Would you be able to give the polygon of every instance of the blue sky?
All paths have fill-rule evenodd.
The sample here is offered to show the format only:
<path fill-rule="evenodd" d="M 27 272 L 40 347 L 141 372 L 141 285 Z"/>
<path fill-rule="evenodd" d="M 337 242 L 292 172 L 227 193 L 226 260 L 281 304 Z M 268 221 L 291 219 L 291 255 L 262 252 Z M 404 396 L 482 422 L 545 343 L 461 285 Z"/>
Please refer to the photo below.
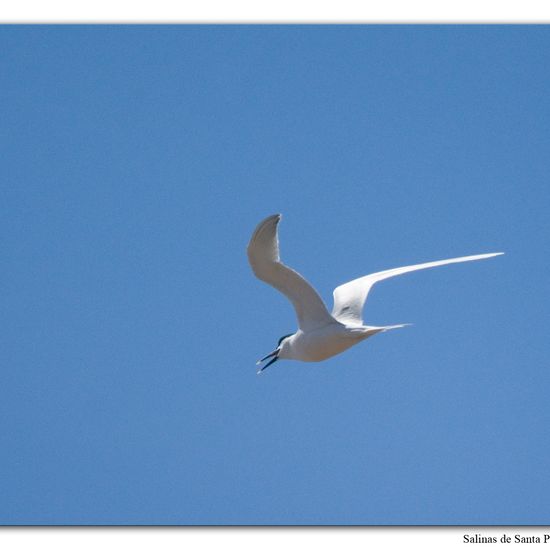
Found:
<path fill-rule="evenodd" d="M 0 208 L 2 327 L 0 334 L 0 524 L 547 524 L 550 520 L 549 292 L 550 118 L 548 57 L 550 29 L 542 26 L 450 26 L 162 26 L 108 27 L 2 26 L 0 32 L 2 186 Z M 282 259 L 310 279 L 330 306 L 335 285 L 380 269 L 468 254 L 505 251 L 505 257 L 414 273 L 379 283 L 370 295 L 364 318 L 370 324 L 414 323 L 412 327 L 375 337 L 321 364 L 279 362 L 259 377 L 254 362 L 296 326 L 293 310 L 282 295 L 253 277 L 244 252 L 251 233 L 261 218 L 280 211 Z"/>

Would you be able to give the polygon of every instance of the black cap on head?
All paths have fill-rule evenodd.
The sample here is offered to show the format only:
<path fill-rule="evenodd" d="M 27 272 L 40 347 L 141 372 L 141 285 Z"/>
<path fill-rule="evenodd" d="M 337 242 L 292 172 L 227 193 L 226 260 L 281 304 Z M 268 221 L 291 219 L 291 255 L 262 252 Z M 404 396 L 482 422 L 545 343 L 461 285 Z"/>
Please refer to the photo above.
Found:
<path fill-rule="evenodd" d="M 292 336 L 295 333 L 293 333 L 282 336 L 279 340 L 277 346 L 278 348 L 281 345 L 282 341 L 288 337 Z"/>

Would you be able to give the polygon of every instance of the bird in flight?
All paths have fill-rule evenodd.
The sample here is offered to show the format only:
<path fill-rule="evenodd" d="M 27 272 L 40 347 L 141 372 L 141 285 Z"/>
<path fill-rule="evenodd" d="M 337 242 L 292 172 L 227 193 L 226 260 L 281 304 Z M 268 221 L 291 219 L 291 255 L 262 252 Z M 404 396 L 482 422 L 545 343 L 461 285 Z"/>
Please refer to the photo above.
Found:
<path fill-rule="evenodd" d="M 257 366 L 270 359 L 258 371 L 258 375 L 279 359 L 288 359 L 309 362 L 319 362 L 340 353 L 375 334 L 407 326 L 403 324 L 384 326 L 370 326 L 363 324 L 362 311 L 370 289 L 377 282 L 395 276 L 418 270 L 454 263 L 485 259 L 503 254 L 502 252 L 467 256 L 401 267 L 378 272 L 358 278 L 337 287 L 333 292 L 334 304 L 331 314 L 315 289 L 298 273 L 284 264 L 280 260 L 277 229 L 282 214 L 275 214 L 264 219 L 255 229 L 247 248 L 249 262 L 256 277 L 272 286 L 284 294 L 291 302 L 296 312 L 298 323 L 298 332 L 280 337 L 276 349 L 258 361 Z"/>

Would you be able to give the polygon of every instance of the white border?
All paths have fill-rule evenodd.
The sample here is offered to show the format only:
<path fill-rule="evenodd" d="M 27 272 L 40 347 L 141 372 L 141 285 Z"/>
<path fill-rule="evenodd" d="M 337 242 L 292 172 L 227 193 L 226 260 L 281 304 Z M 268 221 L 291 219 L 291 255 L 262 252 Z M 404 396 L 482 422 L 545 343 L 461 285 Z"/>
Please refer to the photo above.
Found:
<path fill-rule="evenodd" d="M 550 536 L 550 528 L 512 527 L 454 527 L 418 528 L 412 527 L 328 528 L 125 528 L 8 528 L 0 529 L 0 545 L 10 550 L 28 549 L 53 550 L 103 550 L 127 548 L 134 550 L 148 550 L 159 547 L 163 550 L 203 549 L 244 550 L 287 550 L 313 548 L 317 550 L 331 550 L 341 548 L 356 550 L 401 548 L 431 550 L 463 548 L 472 546 L 464 541 L 464 535 L 471 537 L 494 537 L 496 542 L 488 545 L 492 547 L 517 547 L 513 536 L 540 537 L 540 544 L 526 544 L 530 548 L 544 548 L 544 536 Z M 487 548 L 488 544 L 483 544 L 479 538 L 473 546 Z M 505 534 L 512 539 L 507 545 L 501 541 Z"/>
<path fill-rule="evenodd" d="M 366 23 L 417 23 L 421 22 L 464 23 L 498 22 L 503 23 L 530 23 L 550 21 L 550 3 L 546 0 L 451 0 L 386 0 L 382 1 L 354 0 L 213 0 L 190 1 L 158 0 L 153 1 L 105 0 L 86 1 L 64 0 L 20 0 L 16 2 L 5 2 L 0 9 L 0 21 L 8 23 L 71 23 L 75 22 L 108 23 L 124 22 L 129 23 L 276 23 L 280 22 L 307 23 Z"/>

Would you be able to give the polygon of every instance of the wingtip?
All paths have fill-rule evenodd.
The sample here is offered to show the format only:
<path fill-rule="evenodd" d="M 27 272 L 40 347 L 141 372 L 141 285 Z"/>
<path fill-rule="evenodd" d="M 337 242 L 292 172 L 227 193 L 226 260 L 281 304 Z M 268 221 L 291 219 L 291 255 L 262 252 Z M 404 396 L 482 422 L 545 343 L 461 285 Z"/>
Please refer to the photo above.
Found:
<path fill-rule="evenodd" d="M 491 253 L 486 253 L 473 256 L 472 259 L 486 259 L 502 255 L 506 254 L 503 252 L 493 252 Z"/>
<path fill-rule="evenodd" d="M 267 227 L 271 227 L 275 226 L 276 228 L 282 216 L 281 214 L 272 214 L 259 222 L 254 231 L 247 246 L 247 250 L 250 251 L 251 246 L 260 236 L 264 232 Z"/>
<path fill-rule="evenodd" d="M 267 226 L 271 223 L 269 222 L 276 221 L 277 225 L 278 223 L 282 217 L 282 214 L 278 213 L 279 214 L 273 214 L 269 216 L 268 216 L 261 221 L 259 222 L 254 231 L 252 236 L 251 241 Z"/>

